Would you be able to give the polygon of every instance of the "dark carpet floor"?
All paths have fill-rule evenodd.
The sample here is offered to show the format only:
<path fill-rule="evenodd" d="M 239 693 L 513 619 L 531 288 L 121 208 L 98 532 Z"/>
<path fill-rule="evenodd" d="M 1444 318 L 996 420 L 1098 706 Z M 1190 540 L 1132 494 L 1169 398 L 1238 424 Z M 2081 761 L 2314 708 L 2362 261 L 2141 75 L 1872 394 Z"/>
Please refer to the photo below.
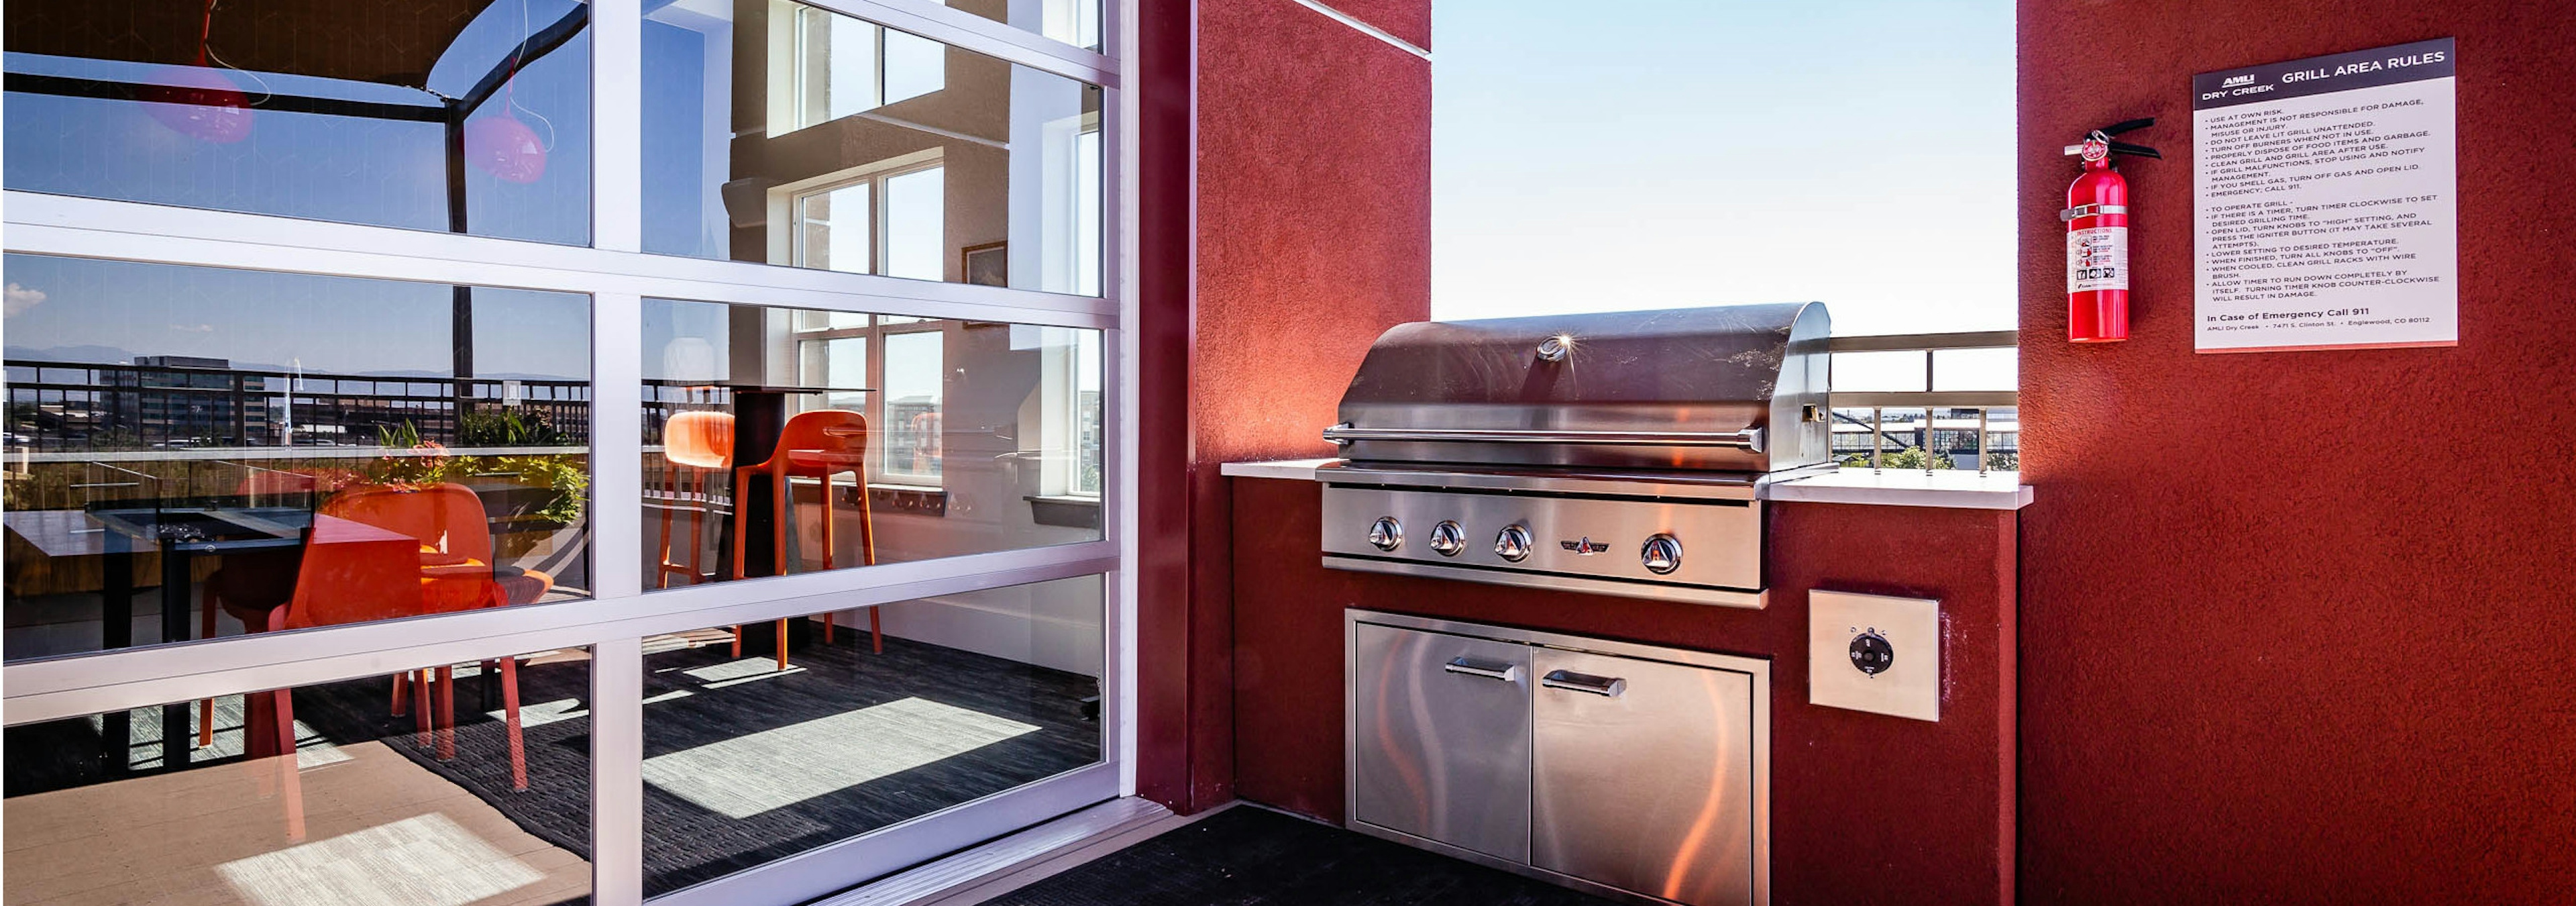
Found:
<path fill-rule="evenodd" d="M 725 644 L 646 655 L 645 754 L 647 758 L 877 705 L 915 699 L 1035 726 L 1038 730 L 737 820 L 648 784 L 645 790 L 645 893 L 656 895 L 1071 770 L 1100 760 L 1100 724 L 1083 702 L 1099 693 L 1090 677 L 934 645 L 888 637 L 883 655 L 870 652 L 864 632 L 844 631 L 833 646 L 802 640 L 790 652 L 797 673 L 727 686 L 701 681 L 687 671 L 734 660 Z M 763 657 L 772 652 L 765 627 L 748 626 L 744 657 Z M 692 694 L 656 702 L 654 698 L 684 691 Z"/>
<path fill-rule="evenodd" d="M 1334 906 L 1411 906 L 1415 904 L 1471 904 L 1475 906 L 1602 906 L 1611 902 L 1556 886 L 1260 808 L 1235 807 L 988 902 L 990 906 Z"/>

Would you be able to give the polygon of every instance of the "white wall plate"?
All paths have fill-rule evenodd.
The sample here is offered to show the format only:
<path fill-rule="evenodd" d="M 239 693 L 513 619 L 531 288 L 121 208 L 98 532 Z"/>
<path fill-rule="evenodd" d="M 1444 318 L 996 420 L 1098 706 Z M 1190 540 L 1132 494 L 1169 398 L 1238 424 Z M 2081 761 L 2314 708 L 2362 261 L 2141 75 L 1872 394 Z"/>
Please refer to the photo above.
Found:
<path fill-rule="evenodd" d="M 1809 592 L 1810 703 L 1928 721 L 1939 720 L 1941 666 L 1939 601 L 1816 590 Z"/>

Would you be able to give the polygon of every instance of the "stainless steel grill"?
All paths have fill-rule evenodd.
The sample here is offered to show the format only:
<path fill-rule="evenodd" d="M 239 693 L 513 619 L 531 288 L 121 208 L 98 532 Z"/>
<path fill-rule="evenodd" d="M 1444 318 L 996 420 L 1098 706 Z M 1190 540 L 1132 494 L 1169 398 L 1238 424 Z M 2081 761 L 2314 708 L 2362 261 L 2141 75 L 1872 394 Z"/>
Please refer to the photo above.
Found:
<path fill-rule="evenodd" d="M 1769 482 L 1830 468 L 1828 314 L 1822 304 L 1804 303 L 1403 324 L 1377 339 L 1340 403 L 1340 423 L 1324 433 L 1342 448 L 1344 461 L 1325 468 L 1322 550 L 1325 566 L 1758 608 L 1764 605 L 1762 496 Z"/>

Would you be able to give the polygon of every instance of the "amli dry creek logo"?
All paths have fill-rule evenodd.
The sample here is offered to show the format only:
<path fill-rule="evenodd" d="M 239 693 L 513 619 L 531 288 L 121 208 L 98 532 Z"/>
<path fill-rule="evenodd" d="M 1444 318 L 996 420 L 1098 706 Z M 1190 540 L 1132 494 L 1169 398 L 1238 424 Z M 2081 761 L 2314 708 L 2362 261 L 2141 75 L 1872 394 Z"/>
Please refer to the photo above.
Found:
<path fill-rule="evenodd" d="M 2255 76 L 2249 73 L 2240 75 L 2230 76 L 2223 80 L 2220 87 L 2225 88 L 2251 84 L 2255 81 Z"/>

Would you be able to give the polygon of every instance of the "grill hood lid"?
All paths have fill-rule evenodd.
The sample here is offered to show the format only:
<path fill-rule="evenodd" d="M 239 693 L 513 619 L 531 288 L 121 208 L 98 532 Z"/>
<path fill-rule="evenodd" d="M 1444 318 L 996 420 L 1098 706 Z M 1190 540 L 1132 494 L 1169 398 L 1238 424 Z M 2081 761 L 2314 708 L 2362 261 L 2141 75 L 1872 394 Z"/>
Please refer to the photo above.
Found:
<path fill-rule="evenodd" d="M 1808 302 L 1401 324 L 1376 339 L 1340 402 L 1340 425 L 1326 432 L 1354 462 L 1770 472 L 1829 462 L 1829 315 L 1822 303 Z"/>

